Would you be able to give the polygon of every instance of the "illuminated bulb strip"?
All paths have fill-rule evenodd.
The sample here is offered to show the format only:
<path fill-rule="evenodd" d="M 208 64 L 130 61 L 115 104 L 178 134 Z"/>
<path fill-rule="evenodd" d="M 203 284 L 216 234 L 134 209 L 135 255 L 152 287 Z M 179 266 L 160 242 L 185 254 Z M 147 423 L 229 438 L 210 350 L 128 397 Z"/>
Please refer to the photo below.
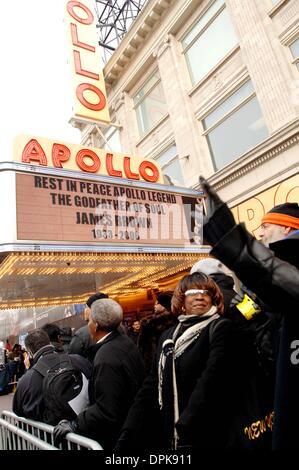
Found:
<path fill-rule="evenodd" d="M 140 260 L 155 260 L 159 261 L 171 259 L 176 261 L 196 258 L 205 257 L 198 254 L 176 254 L 166 253 L 162 254 L 156 253 L 133 253 L 135 254 L 119 253 L 113 254 L 99 253 L 91 255 L 88 253 L 70 255 L 66 253 L 53 253 L 49 254 L 35 253 L 20 254 L 16 253 L 11 256 L 16 257 L 23 262 L 27 261 L 35 262 L 38 257 L 38 262 L 47 261 L 65 262 L 98 261 L 99 257 L 103 261 L 115 261 L 117 260 L 130 261 L 134 258 Z"/>
<path fill-rule="evenodd" d="M 207 255 L 189 253 L 172 255 L 171 253 L 160 254 L 152 253 L 146 253 L 122 254 L 124 253 L 111 254 L 95 253 L 97 254 L 83 253 L 78 254 L 52 253 L 12 253 L 4 260 L 0 270 L 0 278 L 6 275 L 30 275 L 38 273 L 48 274 L 64 274 L 101 272 L 106 273 L 114 272 L 114 267 L 102 266 L 106 262 L 116 261 L 121 264 L 125 264 L 126 261 L 130 261 L 130 266 L 121 266 L 117 267 L 117 271 L 121 272 L 134 273 L 134 275 L 115 283 L 115 281 L 107 284 L 107 293 L 118 295 L 132 295 L 132 292 L 140 292 L 147 288 L 160 284 L 155 282 L 171 275 L 187 269 L 193 264 L 201 258 L 205 258 Z M 1 309 L 24 308 L 35 307 L 49 305 L 66 305 L 76 303 L 85 303 L 86 295 L 77 297 L 30 299 L 25 299 L 9 303 L 0 303 Z M 77 263 L 95 262 L 94 267 L 81 266 L 83 267 L 63 268 L 57 267 L 57 262 L 65 263 L 67 259 Z M 42 262 L 46 262 L 51 263 L 53 267 L 47 266 L 40 267 Z M 161 266 L 161 262 L 175 265 L 167 269 L 166 265 Z M 27 264 L 27 268 L 19 266 L 23 263 Z M 132 266 L 133 261 L 135 257 L 136 264 Z M 180 263 L 179 267 L 176 262 Z"/>
<path fill-rule="evenodd" d="M 190 266 L 190 263 L 186 263 L 180 267 L 179 271 L 178 268 L 177 266 L 171 269 L 165 271 L 167 272 L 163 273 L 163 277 L 167 277 L 173 275 L 171 274 L 179 273 L 180 271 L 184 271 L 191 268 L 192 264 L 192 262 Z M 151 276 L 152 277 L 147 278 L 145 283 L 140 282 L 140 285 L 143 287 L 148 287 L 152 282 L 157 280 L 161 278 L 161 273 L 156 273 Z"/>
<path fill-rule="evenodd" d="M 158 275 L 154 275 L 150 277 L 146 277 L 146 282 L 142 282 L 142 281 L 139 277 L 138 281 L 139 279 L 138 285 L 143 288 L 143 290 L 146 288 L 153 288 L 153 284 L 154 282 L 163 278 L 168 277 L 174 274 L 178 273 L 178 268 L 176 265 L 176 267 L 170 270 L 166 270 L 165 272 L 161 273 Z M 181 267 L 180 272 L 184 271 L 189 270 L 193 263 L 194 263 L 194 259 L 193 261 L 190 265 L 190 263 L 185 263 L 185 265 Z M 115 293 L 120 293 L 119 290 L 120 284 L 116 284 L 118 285 L 111 286 L 111 290 Z"/>
<path fill-rule="evenodd" d="M 15 258 L 14 254 L 10 254 L 4 261 L 0 269 L 0 278 L 1 278 L 8 273 L 11 274 L 11 271 L 13 267 L 17 260 L 17 258 Z"/>

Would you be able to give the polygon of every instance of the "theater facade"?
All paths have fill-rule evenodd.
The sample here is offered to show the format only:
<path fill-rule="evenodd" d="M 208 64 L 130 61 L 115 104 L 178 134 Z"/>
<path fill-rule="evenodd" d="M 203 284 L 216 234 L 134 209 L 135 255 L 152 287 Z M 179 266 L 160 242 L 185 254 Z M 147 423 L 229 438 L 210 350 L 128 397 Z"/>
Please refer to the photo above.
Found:
<path fill-rule="evenodd" d="M 251 232 L 258 237 L 261 216 L 274 205 L 288 201 L 299 201 L 299 2 L 293 0 L 148 0 L 118 47 L 101 71 L 96 39 L 92 30 L 95 20 L 92 0 L 81 2 L 66 2 L 66 26 L 69 37 L 74 96 L 74 113 L 70 122 L 81 131 L 81 146 L 53 141 L 37 136 L 20 136 L 16 139 L 14 163 L 3 163 L 0 169 L 1 185 L 7 195 L 2 216 L 5 221 L 1 235 L 0 293 L 2 310 L 8 309 L 13 319 L 18 308 L 29 309 L 42 317 L 44 311 L 62 304 L 74 312 L 74 305 L 84 303 L 88 294 L 100 289 L 121 302 L 127 316 L 151 310 L 156 291 L 173 288 L 177 281 L 200 257 L 208 255 L 209 248 L 202 244 L 200 221 L 201 193 L 198 182 L 199 175 L 205 176 L 231 208 L 237 221 L 244 221 Z M 36 315 L 30 325 L 39 326 Z"/>
<path fill-rule="evenodd" d="M 298 185 L 299 149 L 299 5 L 297 0 L 149 0 L 104 68 L 104 73 L 111 120 L 111 125 L 95 126 L 76 119 L 72 122 L 82 130 L 82 142 L 151 158 L 161 165 L 163 174 L 171 183 L 198 189 L 198 175 L 204 175 L 233 210 L 237 220 L 245 220 L 251 232 L 257 234 L 261 216 L 274 205 L 286 201 L 299 201 Z"/>

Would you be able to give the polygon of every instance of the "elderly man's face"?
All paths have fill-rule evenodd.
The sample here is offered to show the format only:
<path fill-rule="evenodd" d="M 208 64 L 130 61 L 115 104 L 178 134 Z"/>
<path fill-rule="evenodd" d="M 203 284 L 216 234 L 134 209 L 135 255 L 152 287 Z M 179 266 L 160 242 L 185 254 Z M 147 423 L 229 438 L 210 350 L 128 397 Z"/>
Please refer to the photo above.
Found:
<path fill-rule="evenodd" d="M 292 228 L 269 223 L 265 223 L 261 225 L 260 231 L 260 235 L 262 243 L 266 246 L 269 246 L 269 244 L 283 239 L 290 233 L 291 229 Z"/>
<path fill-rule="evenodd" d="M 97 324 L 92 320 L 91 316 L 90 316 L 88 324 L 89 333 L 92 339 L 95 340 L 97 339 Z"/>

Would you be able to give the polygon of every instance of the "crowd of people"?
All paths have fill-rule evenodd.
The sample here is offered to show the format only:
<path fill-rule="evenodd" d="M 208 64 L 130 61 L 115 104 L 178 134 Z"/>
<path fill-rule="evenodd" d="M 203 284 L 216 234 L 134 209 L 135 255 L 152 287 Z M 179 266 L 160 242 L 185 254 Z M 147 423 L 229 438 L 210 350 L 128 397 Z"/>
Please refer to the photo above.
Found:
<path fill-rule="evenodd" d="M 25 359 L 26 355 L 25 351 L 20 344 L 17 343 L 12 346 L 9 342 L 9 339 L 6 339 L 4 346 L 1 350 L 0 363 L 0 394 L 5 394 L 12 390 L 19 379 L 23 375 L 25 371 Z"/>
<path fill-rule="evenodd" d="M 31 365 L 32 361 L 26 349 L 16 342 L 13 346 L 10 343 L 9 338 L 7 338 L 2 349 L 2 355 L 0 358 L 0 394 L 6 394 L 14 390 L 19 380 Z M 67 352 L 72 338 L 73 333 L 71 327 L 60 327 L 53 323 L 47 323 L 42 328 L 50 337 L 52 344 L 54 344 L 56 350 Z"/>
<path fill-rule="evenodd" d="M 298 438 L 297 423 L 298 419 L 297 393 L 299 385 L 299 361 L 291 360 L 295 342 L 299 340 L 298 320 L 295 311 L 299 294 L 298 250 L 299 230 L 299 207 L 297 203 L 287 203 L 276 206 L 266 214 L 261 222 L 260 241 L 251 236 L 242 223 L 237 225 L 230 210 L 205 180 L 200 180 L 206 195 L 204 221 L 204 239 L 212 246 L 211 257 L 199 261 L 178 283 L 173 292 L 161 292 L 157 295 L 153 313 L 150 317 L 136 319 L 129 332 L 124 326 L 122 306 L 103 293 L 94 294 L 86 301 L 85 318 L 87 324 L 77 331 L 70 342 L 63 346 L 59 328 L 54 324 L 49 324 L 28 334 L 24 342 L 29 356 L 26 373 L 19 381 L 13 400 L 13 411 L 18 415 L 54 424 L 55 443 L 61 442 L 67 433 L 74 432 L 97 440 L 105 449 L 122 453 L 134 449 L 155 451 L 217 449 L 283 449 L 296 448 Z M 59 417 L 50 415 L 44 392 L 43 361 L 48 365 L 68 362 L 83 373 L 86 384 L 84 405 Z"/>

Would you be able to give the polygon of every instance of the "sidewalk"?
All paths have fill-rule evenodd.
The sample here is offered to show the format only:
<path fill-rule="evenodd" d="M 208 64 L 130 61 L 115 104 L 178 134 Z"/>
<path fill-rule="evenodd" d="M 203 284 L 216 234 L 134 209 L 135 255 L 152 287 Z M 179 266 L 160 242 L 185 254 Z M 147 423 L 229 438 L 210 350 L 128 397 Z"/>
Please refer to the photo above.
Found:
<path fill-rule="evenodd" d="M 12 392 L 6 395 L 1 395 L 0 398 L 0 413 L 4 410 L 11 410 L 12 408 L 12 404 L 13 394 Z"/>

